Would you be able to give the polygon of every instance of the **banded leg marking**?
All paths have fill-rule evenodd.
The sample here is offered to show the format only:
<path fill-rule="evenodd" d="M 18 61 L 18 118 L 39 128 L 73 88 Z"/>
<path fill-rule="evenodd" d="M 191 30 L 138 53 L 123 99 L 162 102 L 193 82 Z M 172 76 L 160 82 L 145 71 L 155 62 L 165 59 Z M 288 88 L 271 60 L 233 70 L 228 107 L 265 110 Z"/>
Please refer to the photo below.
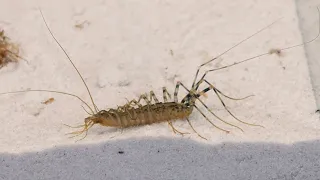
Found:
<path fill-rule="evenodd" d="M 188 91 L 190 95 L 197 99 L 212 115 L 222 122 L 224 122 L 224 123 L 237 128 L 242 131 L 244 131 L 241 128 L 235 125 L 229 123 L 224 120 L 211 111 L 199 97 L 197 97 L 197 94 L 195 94 L 188 90 L 185 85 L 183 85 L 180 81 L 181 86 L 186 90 Z M 206 120 L 210 122 L 213 126 L 225 132 L 229 133 L 229 131 L 223 129 L 217 126 L 205 116 L 205 114 L 198 108 L 197 107 L 195 104 L 193 104 L 194 108 L 195 106 L 197 110 L 204 116 Z"/>
<path fill-rule="evenodd" d="M 213 90 L 219 99 L 221 103 L 224 107 L 224 108 L 233 118 L 242 123 L 245 124 L 253 126 L 257 126 L 265 128 L 263 127 L 265 126 L 249 123 L 245 122 L 236 117 L 226 106 L 224 102 L 219 94 L 219 93 L 224 96 L 230 99 L 237 100 L 242 100 L 252 96 L 254 95 L 250 95 L 246 97 L 238 99 L 234 98 L 232 98 L 221 93 L 221 91 L 217 90 L 213 85 L 206 80 L 203 80 L 210 86 L 207 88 L 206 89 L 210 88 L 209 89 L 209 90 L 206 91 L 208 91 L 211 89 L 213 89 Z"/>

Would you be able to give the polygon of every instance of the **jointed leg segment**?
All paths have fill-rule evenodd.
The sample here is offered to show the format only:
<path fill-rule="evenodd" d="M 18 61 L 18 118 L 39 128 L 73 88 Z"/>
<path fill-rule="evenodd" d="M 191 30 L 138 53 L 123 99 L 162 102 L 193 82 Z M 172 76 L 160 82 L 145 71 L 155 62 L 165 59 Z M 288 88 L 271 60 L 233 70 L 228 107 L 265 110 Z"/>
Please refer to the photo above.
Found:
<path fill-rule="evenodd" d="M 242 131 L 244 131 L 239 127 L 237 126 L 232 124 L 225 121 L 210 110 L 200 98 L 199 100 L 198 94 L 194 94 L 187 89 L 186 86 L 185 86 L 181 83 L 180 83 L 184 89 L 188 91 L 190 95 L 197 99 L 209 112 L 219 120 L 224 123 L 237 128 Z M 205 116 L 203 112 L 201 112 L 199 108 L 198 109 L 196 105 L 192 105 L 205 117 L 205 119 L 208 121 L 215 127 L 223 131 L 228 132 L 230 131 L 228 131 L 223 129 L 219 127 L 214 124 Z"/>
<path fill-rule="evenodd" d="M 213 89 L 213 90 L 219 99 L 221 103 L 224 107 L 224 108 L 233 118 L 242 123 L 245 124 L 253 126 L 258 126 L 263 127 L 263 126 L 250 123 L 245 122 L 239 119 L 232 113 L 231 112 L 226 106 L 221 97 L 219 94 L 219 93 L 224 96 L 230 99 L 237 100 L 242 100 L 247 98 L 253 96 L 253 95 L 248 96 L 240 99 L 232 98 L 223 94 L 210 83 L 206 80 L 204 80 L 209 86 L 209 87 L 204 90 L 208 89 L 207 91 L 211 90 L 209 89 Z"/>
<path fill-rule="evenodd" d="M 170 94 L 167 90 L 166 87 L 163 87 L 163 99 L 166 104 L 167 100 L 167 94 L 169 98 L 170 99 L 171 99 L 171 95 Z"/>

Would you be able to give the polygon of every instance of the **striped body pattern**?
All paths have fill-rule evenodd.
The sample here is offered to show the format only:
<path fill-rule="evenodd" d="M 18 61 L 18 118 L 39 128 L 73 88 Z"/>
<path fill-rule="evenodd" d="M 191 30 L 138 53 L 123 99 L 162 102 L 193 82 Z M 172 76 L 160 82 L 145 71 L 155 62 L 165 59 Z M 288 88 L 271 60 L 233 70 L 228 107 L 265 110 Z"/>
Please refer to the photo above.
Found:
<path fill-rule="evenodd" d="M 134 126 L 138 126 L 171 120 L 179 119 L 183 119 L 189 116 L 192 112 L 193 107 L 184 105 L 185 104 L 170 102 L 165 103 L 158 103 L 150 105 L 145 105 L 141 107 L 131 107 L 125 110 L 119 110 L 111 109 L 107 111 L 103 110 L 99 111 L 93 118 L 98 118 L 97 122 L 102 125 L 107 126 L 113 127 L 124 128 Z M 91 118 L 93 117 L 89 117 L 89 119 Z"/>

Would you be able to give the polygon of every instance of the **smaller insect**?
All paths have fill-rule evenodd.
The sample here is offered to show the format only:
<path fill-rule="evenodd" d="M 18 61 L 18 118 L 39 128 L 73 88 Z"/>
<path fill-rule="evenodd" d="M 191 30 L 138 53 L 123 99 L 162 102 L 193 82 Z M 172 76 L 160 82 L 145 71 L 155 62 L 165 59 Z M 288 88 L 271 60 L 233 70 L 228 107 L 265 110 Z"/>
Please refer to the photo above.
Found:
<path fill-rule="evenodd" d="M 87 26 L 90 25 L 90 22 L 86 20 L 81 23 L 78 23 L 74 25 L 74 27 L 80 30 L 82 30 L 85 26 L 86 24 Z"/>
<path fill-rule="evenodd" d="M 47 105 L 53 103 L 55 99 L 54 98 L 50 98 L 45 101 L 41 103 Z"/>
<path fill-rule="evenodd" d="M 0 68 L 1 68 L 7 65 L 8 63 L 12 62 L 17 63 L 20 57 L 19 54 L 19 49 L 18 45 L 15 44 L 10 41 L 10 40 L 5 34 L 4 30 L 3 30 L 1 31 L 0 32 Z"/>
<path fill-rule="evenodd" d="M 284 56 L 283 55 L 282 51 L 280 50 L 282 49 L 277 48 L 273 49 L 275 48 L 269 50 L 269 52 L 270 56 L 271 54 L 275 54 L 279 56 L 280 57 Z"/>

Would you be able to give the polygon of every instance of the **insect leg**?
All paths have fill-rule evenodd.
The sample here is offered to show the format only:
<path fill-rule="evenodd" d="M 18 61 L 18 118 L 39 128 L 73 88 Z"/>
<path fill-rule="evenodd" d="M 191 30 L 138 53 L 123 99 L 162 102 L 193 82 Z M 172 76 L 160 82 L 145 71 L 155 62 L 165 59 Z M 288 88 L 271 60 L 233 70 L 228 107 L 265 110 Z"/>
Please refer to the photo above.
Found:
<path fill-rule="evenodd" d="M 195 93 L 200 85 L 202 82 L 203 84 L 203 80 L 202 79 L 200 80 L 195 84 L 197 85 L 194 85 L 194 89 L 192 93 L 194 94 L 198 94 L 198 98 L 199 97 L 205 94 L 206 93 L 201 91 L 200 93 Z M 191 98 L 192 95 L 193 94 L 189 93 L 182 99 L 181 103 L 185 103 L 184 102 Z"/>
<path fill-rule="evenodd" d="M 182 135 L 184 134 L 188 134 L 189 133 L 184 133 L 179 131 L 175 128 L 174 127 L 171 121 L 167 120 L 168 124 L 172 129 L 175 134 L 177 133 L 175 132 L 177 132 Z M 155 103 L 159 103 L 159 101 L 156 97 L 156 96 L 153 91 L 150 91 L 150 99 L 152 102 L 152 97 L 154 99 Z M 163 96 L 164 102 L 167 102 L 167 98 L 165 92 L 166 90 L 164 86 L 163 88 Z M 170 93 L 169 96 L 170 98 Z"/>
<path fill-rule="evenodd" d="M 168 124 L 172 129 L 175 134 L 178 133 L 182 135 L 185 134 L 190 134 L 187 132 L 182 132 L 178 131 L 173 125 L 171 120 L 170 122 L 168 119 L 167 123 L 168 121 Z M 168 95 L 171 100 L 171 96 L 167 90 L 166 87 L 163 87 L 163 96 L 164 102 L 167 102 L 167 96 L 165 95 Z M 176 100 L 174 100 L 177 104 L 178 102 L 178 101 L 177 97 L 179 88 L 179 84 L 177 83 L 174 94 L 174 99 Z"/>
<path fill-rule="evenodd" d="M 222 91 L 217 90 L 213 85 L 206 80 L 204 80 L 206 83 L 210 85 L 211 86 L 207 88 L 204 90 L 209 91 L 210 89 L 214 89 L 213 90 L 218 97 L 221 103 L 224 107 L 224 108 L 233 118 L 242 123 L 253 126 L 258 126 L 262 127 L 264 126 L 249 123 L 239 120 L 236 116 L 231 113 L 231 112 L 226 106 L 219 94 Z"/>
<path fill-rule="evenodd" d="M 151 103 L 153 98 L 155 102 L 155 103 L 159 103 L 159 101 L 156 96 L 154 92 L 152 91 L 150 91 L 150 101 Z"/>
<path fill-rule="evenodd" d="M 136 105 L 141 108 L 142 106 L 142 104 L 137 102 L 134 98 L 133 100 L 129 101 L 127 101 L 129 102 L 125 105 L 133 107 L 132 104 Z"/>
<path fill-rule="evenodd" d="M 148 108 L 151 103 L 148 99 L 146 94 L 142 94 L 142 96 L 141 94 L 137 102 L 140 103 L 141 100 L 144 99 L 146 103 L 148 106 Z"/>
<path fill-rule="evenodd" d="M 167 100 L 167 94 L 169 98 L 170 99 L 171 99 L 171 95 L 170 94 L 167 90 L 166 87 L 163 87 L 163 99 L 166 104 Z"/>
<path fill-rule="evenodd" d="M 190 95 L 197 99 L 209 112 L 219 120 L 224 123 L 237 128 L 243 132 L 243 130 L 239 127 L 230 123 L 227 122 L 218 116 L 209 109 L 205 104 L 198 96 L 198 95 L 193 93 L 187 89 L 185 85 L 183 85 L 180 81 L 180 83 L 184 89 L 188 91 Z M 219 129 L 226 132 L 230 132 L 219 127 L 214 124 L 205 116 L 203 112 L 201 112 L 199 108 L 194 104 L 193 103 L 194 108 L 195 106 L 196 108 L 206 119 L 208 121 L 214 126 Z"/>
<path fill-rule="evenodd" d="M 253 96 L 255 95 L 250 95 L 240 98 L 236 98 L 228 96 L 223 93 L 215 87 L 212 85 L 207 81 L 204 79 L 204 83 L 205 82 L 208 84 L 209 83 L 210 87 L 208 87 L 205 89 L 199 92 L 197 96 L 199 97 L 212 89 L 214 89 L 218 91 L 221 95 L 229 99 L 234 100 L 243 100 Z"/>
<path fill-rule="evenodd" d="M 206 117 L 204 113 L 194 104 L 193 106 L 197 109 L 208 122 L 218 129 L 223 131 L 227 133 L 231 133 L 229 132 L 231 131 L 225 130 L 219 127 L 210 121 L 208 117 Z"/>
<path fill-rule="evenodd" d="M 141 103 L 139 102 L 143 99 L 146 103 L 149 113 L 150 111 L 150 105 L 153 105 L 151 104 L 152 98 L 153 98 L 155 102 L 159 102 L 155 95 L 153 91 L 150 91 L 150 101 L 148 98 L 146 94 L 144 94 L 140 95 L 139 99 L 137 100 L 139 101 L 133 100 L 126 104 L 130 104 L 131 106 L 131 103 L 134 103 L 140 107 L 142 107 Z M 137 118 L 131 118 L 134 120 Z"/>
<path fill-rule="evenodd" d="M 146 101 L 147 105 L 151 105 L 152 104 L 152 100 L 156 101 L 155 102 L 155 103 L 159 103 L 159 101 L 154 92 L 152 91 L 150 91 L 150 101 L 148 98 L 146 94 L 140 95 L 139 99 L 138 99 L 137 103 L 141 103 L 139 102 L 143 99 Z"/>
<path fill-rule="evenodd" d="M 177 98 L 180 84 L 179 80 L 176 84 L 175 90 L 174 93 L 174 102 L 177 103 L 178 103 L 178 96 Z"/>
<path fill-rule="evenodd" d="M 130 107 L 131 106 L 127 104 L 129 103 L 125 104 L 124 106 L 118 106 L 116 110 L 118 112 L 127 112 L 128 113 L 130 118 L 132 119 L 136 119 L 136 117 L 132 116 L 131 111 L 130 113 L 131 108 L 134 108 L 132 106 Z M 133 113 L 136 114 L 134 110 L 133 111 Z"/>
<path fill-rule="evenodd" d="M 186 119 L 187 121 L 194 132 L 200 137 L 206 140 L 208 140 L 202 136 L 195 130 L 190 121 L 187 117 Z"/>
<path fill-rule="evenodd" d="M 181 132 L 174 127 L 171 121 L 168 120 L 168 122 L 167 120 L 168 124 L 172 129 L 174 133 L 178 133 L 182 135 L 185 134 L 190 134 L 188 133 Z M 152 99 L 154 99 L 155 103 L 159 103 L 159 101 L 153 91 L 150 91 L 150 101 L 147 102 L 151 103 Z M 146 95 L 145 97 L 143 97 L 141 98 L 147 99 Z"/>
<path fill-rule="evenodd" d="M 167 121 L 169 126 L 170 126 L 175 134 L 178 133 L 181 135 L 187 134 L 191 134 L 187 132 L 181 132 L 174 127 L 171 121 Z"/>
<path fill-rule="evenodd" d="M 119 113 L 117 110 L 113 109 L 109 109 L 107 112 L 110 114 L 114 114 L 110 116 L 113 117 L 116 121 L 117 119 L 117 122 L 120 126 L 122 132 L 123 129 L 121 128 L 126 127 L 127 123 L 128 123 L 127 121 L 123 121 L 122 117 L 121 119 Z"/>

